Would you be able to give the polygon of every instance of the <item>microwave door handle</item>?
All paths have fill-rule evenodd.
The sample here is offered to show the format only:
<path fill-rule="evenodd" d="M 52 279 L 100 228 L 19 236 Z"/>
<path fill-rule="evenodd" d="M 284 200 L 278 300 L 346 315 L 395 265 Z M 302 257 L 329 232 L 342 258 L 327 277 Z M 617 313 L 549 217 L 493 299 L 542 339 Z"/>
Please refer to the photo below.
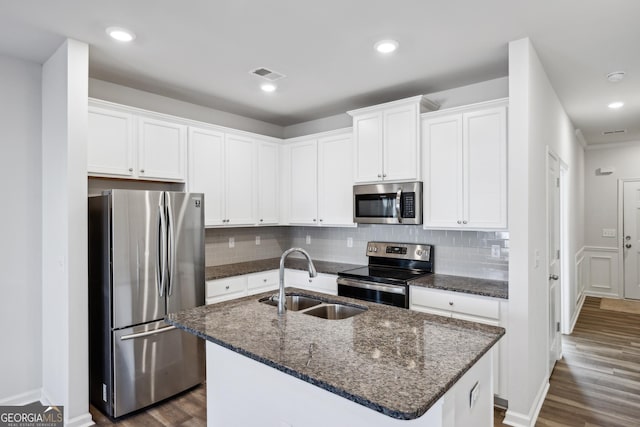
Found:
<path fill-rule="evenodd" d="M 399 223 L 402 223 L 401 207 L 402 189 L 398 189 L 396 195 L 396 200 L 395 207 L 398 220 Z"/>

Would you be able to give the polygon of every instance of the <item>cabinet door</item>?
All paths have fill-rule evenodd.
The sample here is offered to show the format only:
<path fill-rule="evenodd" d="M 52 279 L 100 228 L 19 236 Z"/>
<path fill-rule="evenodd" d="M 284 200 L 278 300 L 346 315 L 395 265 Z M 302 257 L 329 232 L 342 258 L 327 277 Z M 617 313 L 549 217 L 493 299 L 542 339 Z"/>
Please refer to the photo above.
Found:
<path fill-rule="evenodd" d="M 290 224 L 296 224 L 317 225 L 317 156 L 317 144 L 316 140 L 312 140 L 293 144 L 290 149 Z"/>
<path fill-rule="evenodd" d="M 435 227 L 456 228 L 461 227 L 463 218 L 462 199 L 463 184 L 462 179 L 462 114 L 453 115 L 423 120 L 422 125 L 424 190 L 424 220 L 424 228 Z"/>
<path fill-rule="evenodd" d="M 384 152 L 383 159 L 383 180 L 418 180 L 420 176 L 420 159 L 418 123 L 418 106 L 414 104 L 385 110 L 383 114 L 383 130 L 384 134 L 383 141 Z"/>
<path fill-rule="evenodd" d="M 506 107 L 496 107 L 463 114 L 464 122 L 464 169 L 465 173 L 464 180 L 465 193 L 464 208 L 464 218 L 467 222 L 466 226 L 480 229 L 495 228 L 507 228 L 507 205 L 506 201 L 507 181 Z"/>
<path fill-rule="evenodd" d="M 187 187 L 190 192 L 200 192 L 205 194 L 205 226 L 214 226 L 221 225 L 224 217 L 224 173 L 225 169 L 224 146 L 224 133 L 195 128 L 190 128 L 188 146 L 189 168 L 189 178 Z"/>
<path fill-rule="evenodd" d="M 143 117 L 138 117 L 138 167 L 137 174 L 140 179 L 144 179 L 183 182 L 185 178 L 186 162 L 186 126 L 160 120 Z"/>
<path fill-rule="evenodd" d="M 258 225 L 269 225 L 278 224 L 279 220 L 279 186 L 278 147 L 276 144 L 265 142 L 259 142 L 258 151 Z"/>
<path fill-rule="evenodd" d="M 87 154 L 88 160 L 87 167 L 90 175 L 107 175 L 125 177 L 134 177 L 134 145 L 133 118 L 131 114 L 94 107 L 90 107 L 88 115 L 88 135 Z"/>
<path fill-rule="evenodd" d="M 383 154 L 382 143 L 382 111 L 354 117 L 354 178 L 354 182 L 370 182 L 382 180 L 382 158 Z"/>
<path fill-rule="evenodd" d="M 353 225 L 353 166 L 352 155 L 353 151 L 351 133 L 318 139 L 318 213 L 320 225 Z"/>
<path fill-rule="evenodd" d="M 254 140 L 243 136 L 226 134 L 225 139 L 226 168 L 225 185 L 226 217 L 226 225 L 256 225 L 256 173 L 255 160 L 256 152 Z"/>

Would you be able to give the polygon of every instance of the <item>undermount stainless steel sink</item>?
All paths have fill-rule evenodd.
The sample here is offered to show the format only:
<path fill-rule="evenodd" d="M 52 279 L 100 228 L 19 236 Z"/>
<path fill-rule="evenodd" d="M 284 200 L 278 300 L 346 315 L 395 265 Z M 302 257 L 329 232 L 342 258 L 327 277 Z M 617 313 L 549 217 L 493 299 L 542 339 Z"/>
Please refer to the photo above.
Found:
<path fill-rule="evenodd" d="M 305 311 L 304 314 L 306 314 L 324 319 L 335 320 L 345 319 L 364 312 L 367 308 L 362 308 L 340 304 L 324 304 Z"/>
<path fill-rule="evenodd" d="M 322 301 L 314 298 L 304 296 L 296 295 L 287 295 L 285 298 L 285 305 L 287 310 L 293 311 L 297 311 L 304 310 L 308 308 L 314 307 L 322 303 Z M 268 297 L 260 300 L 260 302 L 277 307 L 278 301 L 272 297 Z"/>
<path fill-rule="evenodd" d="M 298 312 L 320 318 L 331 320 L 337 320 L 346 319 L 366 311 L 367 307 L 360 307 L 342 304 L 334 302 L 326 302 L 312 297 L 299 295 L 286 295 L 285 300 L 286 310 Z M 269 305 L 277 307 L 278 303 L 277 295 L 273 295 L 259 300 L 259 302 Z"/>

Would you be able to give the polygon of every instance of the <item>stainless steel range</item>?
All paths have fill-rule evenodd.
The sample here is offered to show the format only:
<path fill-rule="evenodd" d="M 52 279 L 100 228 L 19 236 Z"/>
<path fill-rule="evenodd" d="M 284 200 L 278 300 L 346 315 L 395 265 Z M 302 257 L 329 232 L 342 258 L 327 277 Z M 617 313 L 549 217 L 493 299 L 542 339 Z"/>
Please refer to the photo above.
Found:
<path fill-rule="evenodd" d="M 419 277 L 433 273 L 433 246 L 426 244 L 417 244 L 382 242 L 369 242 L 366 250 L 369 261 L 367 266 L 343 271 L 338 274 L 338 295 L 379 303 L 401 307 L 409 308 L 409 287 L 408 282 Z"/>

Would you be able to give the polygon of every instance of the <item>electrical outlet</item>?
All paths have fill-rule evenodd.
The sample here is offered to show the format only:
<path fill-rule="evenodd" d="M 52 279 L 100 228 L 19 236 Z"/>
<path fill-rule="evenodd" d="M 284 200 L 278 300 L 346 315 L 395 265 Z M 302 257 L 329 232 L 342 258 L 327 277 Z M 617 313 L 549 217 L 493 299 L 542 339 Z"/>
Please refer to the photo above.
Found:
<path fill-rule="evenodd" d="M 311 244 L 311 237 L 310 235 L 306 235 L 306 244 L 309 245 Z"/>
<path fill-rule="evenodd" d="M 258 234 L 256 237 L 255 235 L 255 243 L 256 245 L 260 245 L 261 243 L 261 238 Z"/>
<path fill-rule="evenodd" d="M 234 248 L 235 246 L 235 238 L 233 237 L 229 237 L 229 248 Z"/>
<path fill-rule="evenodd" d="M 500 256 L 500 246 L 498 245 L 492 245 L 491 248 L 491 257 L 495 258 L 499 258 Z"/>
<path fill-rule="evenodd" d="M 347 240 L 347 246 L 348 248 L 352 248 L 353 246 L 353 239 L 352 237 L 348 237 Z"/>
<path fill-rule="evenodd" d="M 610 228 L 603 228 L 602 231 L 602 237 L 610 237 L 615 238 L 616 236 L 616 229 Z"/>

